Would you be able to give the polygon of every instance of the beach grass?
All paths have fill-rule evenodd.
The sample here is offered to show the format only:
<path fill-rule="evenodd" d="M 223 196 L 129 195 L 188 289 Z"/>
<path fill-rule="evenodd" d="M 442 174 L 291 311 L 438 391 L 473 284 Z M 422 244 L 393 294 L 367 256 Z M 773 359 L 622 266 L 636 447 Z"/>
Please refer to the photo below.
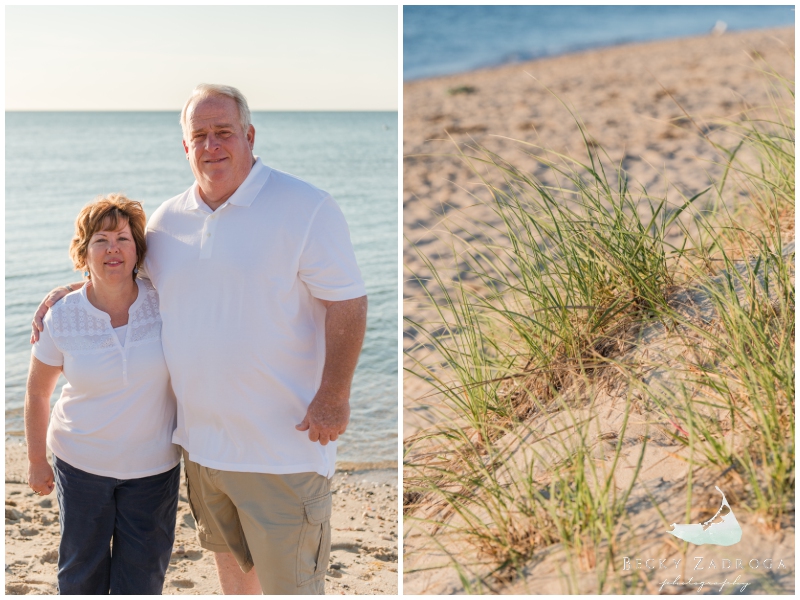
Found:
<path fill-rule="evenodd" d="M 777 525 L 794 507 L 794 247 L 794 142 L 793 83 L 764 70 L 774 89 L 772 107 L 754 107 L 719 124 L 737 140 L 728 145 L 712 140 L 700 125 L 696 131 L 717 149 L 724 175 L 689 196 L 672 187 L 655 194 L 636 184 L 585 131 L 578 115 L 571 114 L 584 139 L 585 157 L 572 157 L 525 143 L 528 153 L 549 170 L 544 182 L 476 143 L 458 147 L 458 154 L 481 180 L 497 219 L 449 227 L 443 235 L 453 255 L 452 270 L 413 246 L 424 268 L 411 273 L 430 316 L 423 322 L 405 320 L 417 334 L 417 345 L 408 351 L 409 375 L 423 379 L 435 390 L 436 422 L 404 443 L 404 519 L 422 524 L 449 557 L 467 592 L 493 591 L 524 575 L 527 567 L 555 546 L 568 558 L 563 576 L 568 591 L 578 591 L 582 574 L 592 573 L 593 592 L 634 592 L 650 588 L 647 579 L 626 578 L 619 571 L 619 557 L 635 542 L 637 523 L 629 516 L 632 505 L 643 500 L 663 526 L 677 501 L 692 518 L 692 480 L 702 471 L 725 483 L 738 506 Z M 640 476 L 652 439 L 683 447 L 687 484 L 667 498 L 657 498 Z"/>

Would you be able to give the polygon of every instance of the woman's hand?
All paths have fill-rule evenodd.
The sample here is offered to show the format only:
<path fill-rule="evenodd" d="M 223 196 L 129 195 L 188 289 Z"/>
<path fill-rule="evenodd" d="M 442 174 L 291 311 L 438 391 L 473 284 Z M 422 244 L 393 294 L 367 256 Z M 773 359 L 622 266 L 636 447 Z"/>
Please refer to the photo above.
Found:
<path fill-rule="evenodd" d="M 28 485 L 37 495 L 42 496 L 50 495 L 54 488 L 54 473 L 52 467 L 46 459 L 40 459 L 35 461 L 29 461 L 28 468 Z"/>
<path fill-rule="evenodd" d="M 54 473 L 47 459 L 46 438 L 50 409 L 49 401 L 61 372 L 61 367 L 47 365 L 32 355 L 28 379 L 24 410 L 25 434 L 27 444 L 28 466 L 28 483 L 32 490 L 40 495 L 47 495 L 51 493 L 54 487 Z"/>

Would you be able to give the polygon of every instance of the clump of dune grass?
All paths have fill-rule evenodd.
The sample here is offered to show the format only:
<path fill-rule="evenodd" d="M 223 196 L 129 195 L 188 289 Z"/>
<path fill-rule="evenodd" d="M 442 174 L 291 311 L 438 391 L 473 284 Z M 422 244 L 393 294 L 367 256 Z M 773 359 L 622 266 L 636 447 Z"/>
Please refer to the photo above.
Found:
<path fill-rule="evenodd" d="M 791 83 L 773 74 L 776 96 L 782 91 L 791 99 L 791 106 L 774 101 L 769 111 L 759 110 L 760 116 L 746 116 L 734 126 L 741 139 L 733 149 L 718 148 L 727 159 L 725 173 L 715 192 L 720 196 L 736 195 L 748 198 L 735 212 L 725 211 L 700 221 L 705 242 L 692 249 L 703 259 L 692 265 L 692 279 L 712 309 L 707 323 L 682 318 L 681 325 L 703 350 L 701 360 L 680 362 L 677 366 L 694 392 L 691 396 L 682 391 L 660 397 L 659 404 L 675 406 L 691 423 L 689 434 L 704 442 L 700 447 L 707 461 L 721 469 L 732 470 L 747 482 L 752 509 L 770 517 L 776 525 L 785 512 L 793 509 L 795 480 L 794 459 L 794 196 L 795 192 L 794 93 Z M 722 419 L 697 419 L 698 406 L 711 407 Z"/>
<path fill-rule="evenodd" d="M 660 197 L 633 186 L 622 169 L 611 164 L 601 146 L 584 135 L 586 154 L 581 160 L 530 146 L 531 155 L 549 168 L 552 178 L 544 183 L 477 144 L 460 148 L 460 154 L 484 180 L 497 220 L 447 232 L 456 264 L 451 274 L 418 251 L 425 272 L 411 273 L 434 315 L 423 323 L 405 320 L 418 331 L 418 346 L 410 350 L 411 374 L 426 380 L 436 392 L 440 410 L 438 424 L 406 441 L 404 467 L 405 519 L 426 523 L 431 533 L 464 541 L 472 554 L 446 549 L 468 592 L 509 582 L 543 549 L 559 543 L 569 559 L 567 582 L 574 589 L 581 572 L 595 572 L 598 591 L 635 591 L 648 583 L 621 579 L 614 564 L 634 526 L 626 514 L 648 444 L 654 430 L 689 449 L 688 480 L 698 468 L 739 483 L 735 495 L 748 510 L 779 520 L 794 507 L 794 254 L 783 251 L 793 235 L 794 193 L 794 111 L 777 99 L 769 112 L 752 110 L 726 126 L 740 137 L 732 149 L 716 144 L 724 170 L 719 182 L 688 197 L 671 189 Z M 670 364 L 653 364 L 635 354 L 645 332 L 668 335 L 680 342 L 681 352 L 662 355 Z M 617 431 L 599 431 L 596 398 L 604 392 L 619 395 L 624 406 Z M 625 439 L 637 435 L 642 446 L 631 456 L 624 451 Z M 792 83 L 777 79 L 777 84 L 793 97 Z M 632 426 L 633 405 L 645 417 Z M 667 521 L 657 502 L 650 498 L 665 525 Z M 687 518 L 692 489 L 686 486 Z M 680 247 L 669 244 L 679 230 Z"/>

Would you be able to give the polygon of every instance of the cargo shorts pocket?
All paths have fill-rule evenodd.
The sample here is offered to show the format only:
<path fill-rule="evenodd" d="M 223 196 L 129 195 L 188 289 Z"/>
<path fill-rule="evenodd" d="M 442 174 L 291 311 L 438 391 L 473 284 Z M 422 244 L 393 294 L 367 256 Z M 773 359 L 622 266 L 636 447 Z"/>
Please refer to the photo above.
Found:
<path fill-rule="evenodd" d="M 305 499 L 303 501 L 304 516 L 297 556 L 297 586 L 302 586 L 312 580 L 322 578 L 326 572 L 330 556 L 331 536 L 330 522 L 332 506 L 332 496 L 329 492 L 321 496 Z"/>

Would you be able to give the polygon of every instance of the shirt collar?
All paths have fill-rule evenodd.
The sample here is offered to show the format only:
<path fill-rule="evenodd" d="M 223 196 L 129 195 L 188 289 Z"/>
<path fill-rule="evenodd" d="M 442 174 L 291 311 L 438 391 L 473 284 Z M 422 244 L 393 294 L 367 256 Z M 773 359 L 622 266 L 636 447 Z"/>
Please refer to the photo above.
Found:
<path fill-rule="evenodd" d="M 247 177 L 226 203 L 244 207 L 250 206 L 268 178 L 272 169 L 264 164 L 258 156 L 254 156 L 255 161 Z M 210 209 L 201 198 L 199 194 L 199 186 L 196 180 L 188 192 L 185 204 L 185 210 L 199 210 L 210 211 Z"/>
<path fill-rule="evenodd" d="M 86 284 L 82 286 L 78 292 L 88 312 L 92 313 L 110 323 L 110 316 L 105 312 L 95 307 L 88 299 L 88 291 L 89 285 Z M 130 316 L 133 316 L 138 308 L 142 303 L 147 292 L 141 280 L 138 278 L 134 280 L 138 289 L 138 294 L 136 299 L 129 308 L 128 312 Z M 129 324 L 132 322 L 129 319 Z"/>

